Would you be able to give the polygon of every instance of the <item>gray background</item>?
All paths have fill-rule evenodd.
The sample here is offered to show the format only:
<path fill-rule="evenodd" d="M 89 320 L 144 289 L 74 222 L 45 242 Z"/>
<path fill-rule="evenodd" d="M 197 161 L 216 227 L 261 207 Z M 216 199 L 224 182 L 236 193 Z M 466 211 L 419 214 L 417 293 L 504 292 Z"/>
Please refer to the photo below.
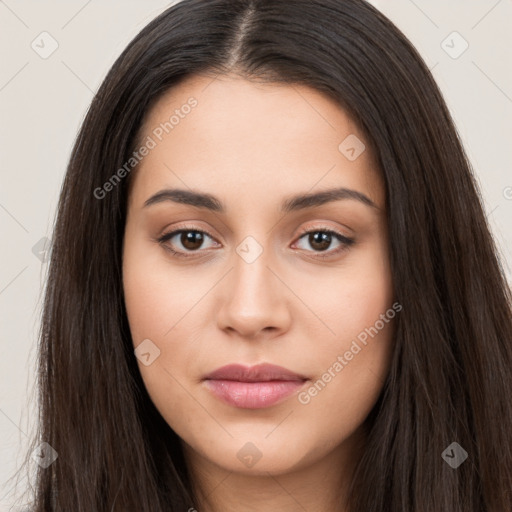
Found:
<path fill-rule="evenodd" d="M 35 425 L 35 370 L 36 340 L 44 280 L 47 268 L 44 237 L 50 238 L 58 196 L 73 141 L 94 93 L 110 67 L 129 41 L 152 19 L 168 6 L 169 2 L 155 0 L 30 1 L 0 0 L 0 174 L 0 219 L 2 238 L 0 277 L 1 342 L 0 349 L 0 510 L 9 510 L 14 500 L 14 480 L 8 481 L 26 453 L 26 442 Z M 509 49 L 512 45 L 512 1 L 505 0 L 373 0 L 373 4 L 383 11 L 409 38 L 424 57 L 442 90 L 479 180 L 489 220 L 501 251 L 508 278 L 512 283 L 512 174 L 511 170 L 512 82 Z M 27 476 L 22 474 L 17 485 L 20 492 L 27 487 Z M 45 59 L 40 56 L 52 49 L 52 44 L 59 47 Z M 46 30 L 51 36 L 39 35 Z"/>

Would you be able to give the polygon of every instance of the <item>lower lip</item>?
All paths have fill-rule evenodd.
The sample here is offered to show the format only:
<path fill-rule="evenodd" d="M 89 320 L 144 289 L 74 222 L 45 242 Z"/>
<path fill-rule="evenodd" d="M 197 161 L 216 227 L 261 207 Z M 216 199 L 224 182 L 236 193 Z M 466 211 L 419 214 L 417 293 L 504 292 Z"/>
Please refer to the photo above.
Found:
<path fill-rule="evenodd" d="M 254 409 L 269 407 L 276 404 L 300 389 L 304 385 L 305 381 L 278 381 L 256 382 L 245 382 L 225 380 L 205 380 L 206 385 L 213 394 L 228 404 L 239 408 Z"/>

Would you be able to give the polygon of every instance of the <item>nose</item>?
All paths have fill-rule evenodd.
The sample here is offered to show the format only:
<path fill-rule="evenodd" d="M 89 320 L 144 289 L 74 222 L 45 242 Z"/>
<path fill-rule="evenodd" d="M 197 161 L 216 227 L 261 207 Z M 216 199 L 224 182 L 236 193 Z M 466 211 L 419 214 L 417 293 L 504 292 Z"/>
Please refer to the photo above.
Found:
<path fill-rule="evenodd" d="M 234 257 L 234 267 L 223 280 L 221 304 L 217 318 L 218 327 L 224 331 L 235 332 L 241 337 L 252 340 L 262 338 L 276 337 L 289 328 L 291 314 L 289 301 L 293 295 L 286 285 L 285 280 L 275 269 L 264 251 L 256 260 L 249 263 L 236 253 Z"/>

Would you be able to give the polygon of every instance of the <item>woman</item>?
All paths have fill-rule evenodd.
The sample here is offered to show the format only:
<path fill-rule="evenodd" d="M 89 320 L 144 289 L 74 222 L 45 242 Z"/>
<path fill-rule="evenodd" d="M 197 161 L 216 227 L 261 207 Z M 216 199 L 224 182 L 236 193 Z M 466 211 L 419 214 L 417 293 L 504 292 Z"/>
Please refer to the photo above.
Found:
<path fill-rule="evenodd" d="M 48 467 L 39 467 L 34 510 L 169 511 L 400 511 L 501 512 L 512 510 L 511 299 L 470 168 L 446 105 L 427 67 L 403 34 L 372 6 L 361 0 L 183 0 L 155 19 L 132 41 L 113 66 L 92 103 L 73 150 L 59 204 L 43 318 L 40 352 L 41 425 L 36 445 L 46 441 L 59 455 Z"/>

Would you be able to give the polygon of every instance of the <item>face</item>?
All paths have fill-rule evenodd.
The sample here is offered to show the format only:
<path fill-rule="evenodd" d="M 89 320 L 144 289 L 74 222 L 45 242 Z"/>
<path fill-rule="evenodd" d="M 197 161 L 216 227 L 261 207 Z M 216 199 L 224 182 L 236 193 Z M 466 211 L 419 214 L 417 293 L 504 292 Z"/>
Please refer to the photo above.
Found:
<path fill-rule="evenodd" d="M 382 390 L 392 351 L 393 318 L 399 308 L 394 304 L 389 262 L 384 189 L 369 142 L 341 107 L 321 93 L 306 86 L 251 83 L 240 78 L 194 76 L 167 93 L 150 109 L 141 130 L 140 165 L 133 171 L 123 251 L 123 278 L 127 313 L 140 372 L 151 399 L 170 427 L 181 437 L 187 457 L 232 471 L 260 474 L 270 471 L 276 474 L 299 469 L 347 452 Z"/>

